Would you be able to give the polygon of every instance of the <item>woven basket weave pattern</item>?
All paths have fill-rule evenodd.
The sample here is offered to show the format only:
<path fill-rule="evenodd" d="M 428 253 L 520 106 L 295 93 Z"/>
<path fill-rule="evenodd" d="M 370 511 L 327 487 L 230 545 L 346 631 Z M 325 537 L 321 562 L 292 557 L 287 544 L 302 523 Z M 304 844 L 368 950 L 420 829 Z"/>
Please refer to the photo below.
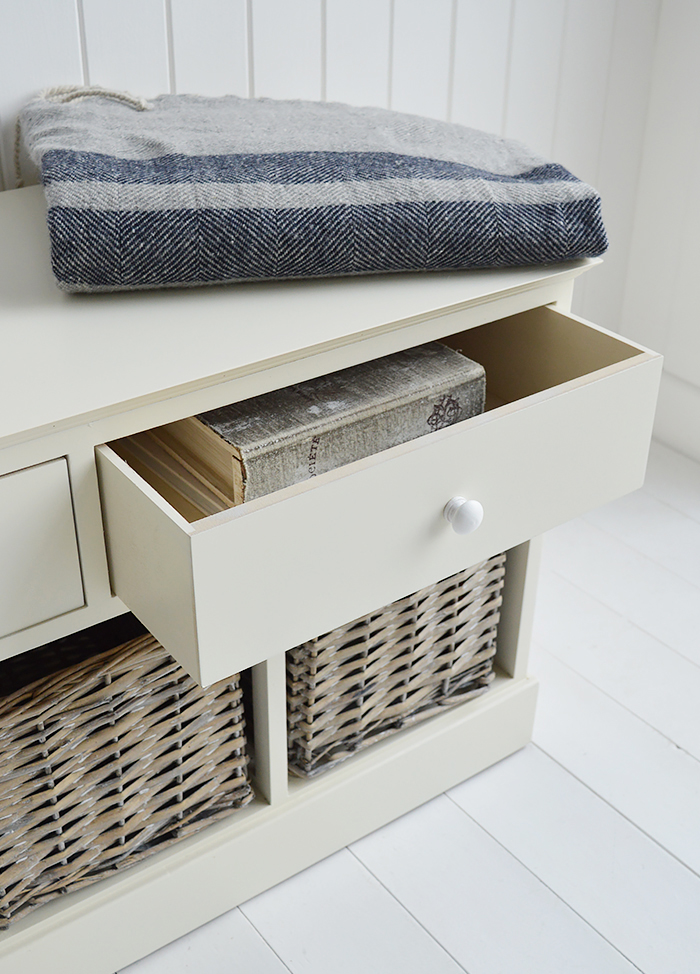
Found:
<path fill-rule="evenodd" d="M 505 554 L 501 554 L 292 650 L 287 653 L 288 734 L 290 771 L 306 778 L 327 769 L 404 726 L 423 720 L 448 706 L 456 705 L 484 692 L 493 679 L 493 661 L 505 568 Z"/>
<path fill-rule="evenodd" d="M 61 893 L 77 890 L 192 834 L 247 803 L 253 796 L 247 777 L 242 697 L 237 675 L 203 691 L 149 634 L 52 674 L 0 700 L 0 747 L 4 760 L 0 776 L 0 928 Z"/>

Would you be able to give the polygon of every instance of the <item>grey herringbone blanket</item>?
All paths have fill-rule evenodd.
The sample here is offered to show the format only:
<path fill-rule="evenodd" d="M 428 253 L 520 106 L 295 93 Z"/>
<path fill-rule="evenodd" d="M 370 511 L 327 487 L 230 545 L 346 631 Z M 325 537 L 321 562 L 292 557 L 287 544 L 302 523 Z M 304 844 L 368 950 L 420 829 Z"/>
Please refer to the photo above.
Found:
<path fill-rule="evenodd" d="M 182 95 L 157 97 L 143 111 L 107 96 L 74 97 L 68 102 L 40 96 L 21 112 L 21 126 L 30 155 L 40 168 L 47 198 L 53 269 L 60 286 L 74 292 L 397 271 L 492 267 L 551 262 L 601 254 L 607 246 L 597 193 L 562 167 L 538 157 L 518 143 L 453 124 L 383 110 L 328 103 Z"/>

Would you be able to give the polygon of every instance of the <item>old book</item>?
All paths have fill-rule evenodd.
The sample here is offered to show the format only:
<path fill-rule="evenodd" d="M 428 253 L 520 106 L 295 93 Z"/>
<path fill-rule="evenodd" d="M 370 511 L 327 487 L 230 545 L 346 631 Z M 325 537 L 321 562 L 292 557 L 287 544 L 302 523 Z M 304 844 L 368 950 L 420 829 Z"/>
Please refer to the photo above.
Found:
<path fill-rule="evenodd" d="M 471 417 L 483 411 L 485 394 L 484 367 L 436 341 L 226 406 L 127 439 L 122 449 L 138 457 L 140 468 L 149 467 L 161 481 L 166 481 L 205 515 L 224 506 L 234 506 Z"/>

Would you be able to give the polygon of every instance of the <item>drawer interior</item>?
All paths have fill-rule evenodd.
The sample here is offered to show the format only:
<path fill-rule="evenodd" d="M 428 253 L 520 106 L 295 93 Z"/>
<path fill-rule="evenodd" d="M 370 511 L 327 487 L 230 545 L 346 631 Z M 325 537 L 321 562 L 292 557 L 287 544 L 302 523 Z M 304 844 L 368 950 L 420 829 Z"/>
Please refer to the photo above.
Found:
<path fill-rule="evenodd" d="M 641 354 L 639 349 L 623 340 L 547 307 L 542 307 L 454 334 L 449 334 L 439 340 L 484 366 L 486 373 L 486 412 L 545 392 L 572 380 L 580 379 Z M 162 427 L 152 431 L 159 436 L 157 440 L 147 432 L 111 442 L 110 446 L 180 514 L 191 523 L 233 506 L 231 500 L 210 486 L 211 481 L 198 475 L 197 457 L 170 450 Z"/>
<path fill-rule="evenodd" d="M 483 364 L 487 378 L 487 411 L 547 390 L 639 355 L 641 351 L 623 340 L 594 328 L 583 322 L 545 307 L 498 320 L 443 339 L 444 343 Z"/>

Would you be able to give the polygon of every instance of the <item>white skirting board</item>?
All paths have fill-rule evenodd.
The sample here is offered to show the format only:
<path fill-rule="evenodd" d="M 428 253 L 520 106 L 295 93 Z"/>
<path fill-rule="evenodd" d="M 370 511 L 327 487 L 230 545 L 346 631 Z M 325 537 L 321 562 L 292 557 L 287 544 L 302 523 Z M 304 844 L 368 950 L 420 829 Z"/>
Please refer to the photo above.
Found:
<path fill-rule="evenodd" d="M 700 462 L 700 388 L 665 371 L 662 375 L 654 431 L 655 438 L 695 460 Z"/>
<path fill-rule="evenodd" d="M 500 675 L 489 693 L 378 744 L 316 780 L 291 782 L 289 798 L 271 806 L 259 799 L 246 809 L 115 877 L 46 905 L 0 934 L 0 970 L 5 974 L 45 974 L 49 956 L 52 974 L 111 974 L 407 812 L 524 746 L 531 738 L 538 684 L 531 678 L 515 680 Z"/>

